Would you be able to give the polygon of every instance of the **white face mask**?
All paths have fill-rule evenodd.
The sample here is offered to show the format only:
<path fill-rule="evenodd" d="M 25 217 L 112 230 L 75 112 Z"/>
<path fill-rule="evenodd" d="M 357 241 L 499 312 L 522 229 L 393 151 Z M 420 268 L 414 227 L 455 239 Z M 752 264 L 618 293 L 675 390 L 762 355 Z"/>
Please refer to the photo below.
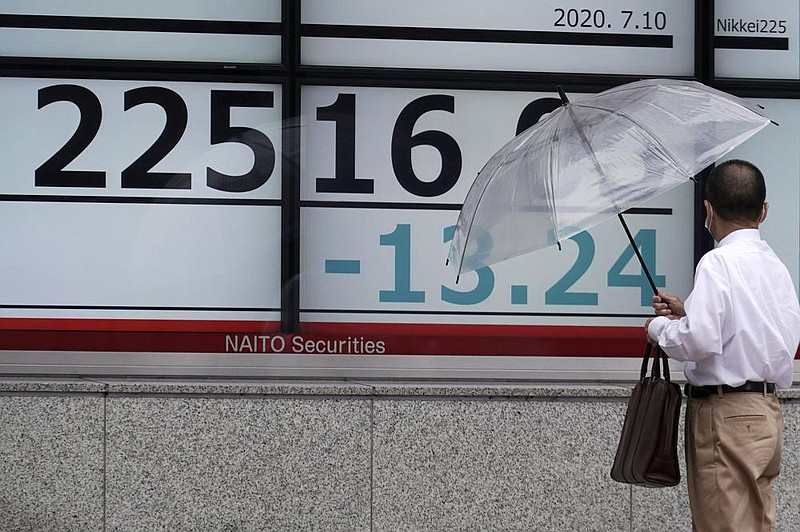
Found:
<path fill-rule="evenodd" d="M 714 213 L 713 208 L 709 206 L 710 216 L 707 216 L 705 220 L 704 225 L 705 228 L 709 233 L 716 242 L 717 240 L 711 229 L 711 225 L 713 221 L 713 217 Z"/>

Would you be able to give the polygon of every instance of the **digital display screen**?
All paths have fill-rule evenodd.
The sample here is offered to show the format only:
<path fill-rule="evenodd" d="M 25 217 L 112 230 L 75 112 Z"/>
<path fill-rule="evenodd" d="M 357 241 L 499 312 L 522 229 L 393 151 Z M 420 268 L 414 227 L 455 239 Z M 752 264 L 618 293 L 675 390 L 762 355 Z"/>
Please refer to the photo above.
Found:
<path fill-rule="evenodd" d="M 0 88 L 2 178 L 0 182 L 0 344 L 0 371 L 17 372 L 60 365 L 120 373 L 297 376 L 405 375 L 456 378 L 620 378 L 644 347 L 643 322 L 652 315 L 650 286 L 618 219 L 611 218 L 556 245 L 459 275 L 445 263 L 462 203 L 481 168 L 498 149 L 560 105 L 559 95 L 544 82 L 563 73 L 568 97 L 575 102 L 596 88 L 638 77 L 665 77 L 758 79 L 751 88 L 800 77 L 800 6 L 791 0 L 760 3 L 732 0 L 714 3 L 714 72 L 698 72 L 695 0 L 649 0 L 645 3 L 508 0 L 499 5 L 477 0 L 382 2 L 371 0 L 239 0 L 112 1 L 6 0 L 0 10 L 0 65 L 6 69 Z M 771 208 L 762 232 L 799 283 L 800 110 L 795 99 L 755 99 L 776 122 L 728 155 L 752 160 L 765 171 Z M 690 181 L 623 214 L 657 286 L 685 298 L 691 292 L 695 253 L 695 186 Z M 494 83 L 506 73 L 525 81 L 525 88 Z"/>

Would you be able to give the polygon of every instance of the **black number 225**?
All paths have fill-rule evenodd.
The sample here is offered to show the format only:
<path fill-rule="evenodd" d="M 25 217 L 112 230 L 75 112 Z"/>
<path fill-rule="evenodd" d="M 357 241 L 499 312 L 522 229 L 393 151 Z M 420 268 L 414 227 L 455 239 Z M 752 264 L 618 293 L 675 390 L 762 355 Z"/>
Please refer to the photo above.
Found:
<path fill-rule="evenodd" d="M 274 170 L 275 160 L 274 146 L 268 136 L 257 129 L 231 126 L 231 109 L 235 107 L 258 108 L 270 108 L 274 106 L 274 93 L 269 91 L 237 91 L 211 90 L 210 144 L 235 143 L 246 145 L 254 153 L 254 163 L 250 171 L 241 175 L 227 175 L 211 168 L 206 169 L 207 184 L 210 188 L 227 192 L 246 192 L 254 190 L 266 183 Z M 67 142 L 35 171 L 35 186 L 104 188 L 106 184 L 106 171 L 65 170 L 66 166 L 77 158 L 94 140 L 100 129 L 102 118 L 102 106 L 98 97 L 84 86 L 64 84 L 45 87 L 38 91 L 38 109 L 56 102 L 71 102 L 80 110 L 80 119 L 76 130 Z M 166 117 L 164 128 L 152 146 L 121 172 L 121 184 L 122 188 L 147 189 L 191 189 L 191 173 L 152 172 L 152 168 L 172 151 L 182 138 L 188 124 L 188 111 L 183 98 L 171 89 L 155 86 L 131 89 L 124 93 L 124 111 L 143 104 L 156 104 L 164 110 Z"/>

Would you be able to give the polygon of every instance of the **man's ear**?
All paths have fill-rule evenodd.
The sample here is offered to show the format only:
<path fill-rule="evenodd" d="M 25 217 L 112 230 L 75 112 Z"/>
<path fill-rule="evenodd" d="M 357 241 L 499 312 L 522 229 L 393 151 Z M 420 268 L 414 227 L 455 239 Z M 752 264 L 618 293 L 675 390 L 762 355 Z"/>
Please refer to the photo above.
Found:
<path fill-rule="evenodd" d="M 708 219 L 711 217 L 713 212 L 713 208 L 708 200 L 704 200 L 704 205 L 706 212 L 706 219 Z"/>
<path fill-rule="evenodd" d="M 762 209 L 762 213 L 760 219 L 759 218 L 759 223 L 763 223 L 767 217 L 769 206 L 768 202 L 764 202 Z"/>

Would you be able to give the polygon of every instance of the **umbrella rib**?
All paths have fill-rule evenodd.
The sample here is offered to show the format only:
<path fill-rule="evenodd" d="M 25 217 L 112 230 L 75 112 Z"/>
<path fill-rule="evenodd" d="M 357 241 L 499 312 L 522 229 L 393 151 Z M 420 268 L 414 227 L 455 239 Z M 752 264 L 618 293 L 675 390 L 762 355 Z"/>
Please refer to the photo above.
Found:
<path fill-rule="evenodd" d="M 607 109 L 589 104 L 581 104 L 582 107 L 589 108 L 603 112 L 620 116 L 630 122 L 642 132 L 647 135 L 648 139 L 655 145 L 659 146 L 666 156 L 675 167 L 681 169 L 685 176 L 685 172 L 682 166 L 674 155 L 663 143 L 659 142 L 656 136 L 646 127 L 634 119 L 622 109 L 611 111 Z M 687 176 L 691 178 L 695 176 Z"/>
<path fill-rule="evenodd" d="M 569 103 L 567 106 L 569 113 L 577 127 L 577 130 L 582 140 L 587 147 L 592 158 L 592 160 L 598 171 L 601 176 L 607 176 L 606 172 L 603 169 L 590 142 L 584 133 L 582 127 L 578 121 L 576 115 L 571 107 L 573 104 Z M 617 212 L 621 211 L 619 206 L 614 200 L 614 210 Z M 614 199 L 612 194 L 609 194 L 610 199 Z M 587 106 L 584 107 L 596 108 L 593 106 Z"/>
<path fill-rule="evenodd" d="M 558 215 L 556 207 L 555 186 L 554 188 L 553 177 L 556 175 L 555 168 L 556 163 L 553 156 L 554 150 L 552 146 L 556 146 L 556 133 L 557 129 L 553 127 L 551 138 L 551 149 L 549 151 L 550 178 L 547 182 L 547 189 L 549 193 L 548 201 L 550 205 L 551 219 L 554 230 L 554 234 L 559 251 L 561 250 Z"/>
<path fill-rule="evenodd" d="M 488 188 L 491 183 L 491 179 L 487 179 L 485 184 L 475 204 L 473 215 L 469 221 L 469 225 L 465 234 L 464 241 L 464 248 L 461 253 L 456 278 L 456 282 L 457 284 L 463 267 L 463 265 L 466 253 L 466 245 L 469 239 L 479 207 Z M 513 150 L 505 154 L 501 161 L 498 162 L 498 167 L 504 166 L 513 152 Z M 544 122 L 540 122 L 532 127 L 540 126 Z M 482 170 L 478 172 L 479 177 L 483 170 Z M 470 194 L 471 190 L 467 194 L 467 198 Z M 478 183 L 475 181 L 473 186 Z"/>
<path fill-rule="evenodd" d="M 476 202 L 473 214 L 470 218 L 468 227 L 464 239 L 464 248 L 462 249 L 456 277 L 456 285 L 459 279 L 466 253 L 466 246 L 474 224 L 475 219 L 477 215 L 478 208 L 492 180 L 488 179 Z M 501 162 L 505 162 L 506 158 Z"/>

